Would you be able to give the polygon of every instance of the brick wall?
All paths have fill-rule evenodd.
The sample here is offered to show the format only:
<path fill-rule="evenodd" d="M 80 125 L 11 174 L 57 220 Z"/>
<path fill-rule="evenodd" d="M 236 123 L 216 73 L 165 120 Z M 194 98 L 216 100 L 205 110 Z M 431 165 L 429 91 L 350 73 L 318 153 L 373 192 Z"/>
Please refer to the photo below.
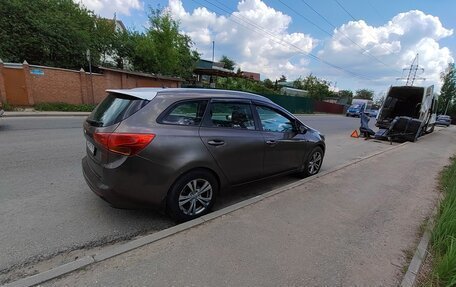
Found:
<path fill-rule="evenodd" d="M 81 104 L 83 100 L 81 92 L 81 76 L 79 72 L 67 70 L 42 68 L 43 75 L 30 74 L 31 82 L 31 91 L 35 104 L 49 102 L 63 102 L 73 104 Z"/>
<path fill-rule="evenodd" d="M 163 79 L 159 76 L 136 73 L 111 69 L 103 70 L 102 74 L 93 73 L 92 75 L 82 70 L 78 71 L 49 67 L 29 65 L 25 62 L 22 65 L 18 64 L 5 64 L 0 61 L 0 99 L 4 102 L 10 102 L 11 104 L 20 103 L 20 105 L 31 105 L 39 103 L 62 102 L 73 104 L 97 104 L 106 96 L 105 89 L 112 89 L 130 88 L 141 87 L 179 87 L 181 82 L 179 79 L 175 78 L 164 77 Z M 6 94 L 10 87 L 14 87 L 19 82 L 24 89 L 15 89 L 15 93 L 10 95 Z M 3 79 L 13 72 L 15 72 L 15 78 L 21 78 L 16 81 L 6 81 Z M 17 77 L 19 68 L 21 71 Z M 14 71 L 11 70 L 14 65 Z"/>

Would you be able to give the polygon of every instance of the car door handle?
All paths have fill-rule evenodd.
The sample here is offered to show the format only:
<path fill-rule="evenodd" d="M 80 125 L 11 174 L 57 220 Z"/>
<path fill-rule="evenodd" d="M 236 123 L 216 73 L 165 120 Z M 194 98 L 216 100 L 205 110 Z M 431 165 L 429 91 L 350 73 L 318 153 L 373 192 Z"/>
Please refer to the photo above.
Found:
<path fill-rule="evenodd" d="M 267 144 L 272 146 L 277 144 L 278 142 L 275 140 L 267 140 L 266 143 Z"/>
<path fill-rule="evenodd" d="M 210 145 L 216 146 L 220 146 L 225 144 L 225 142 L 221 140 L 209 140 L 207 143 Z"/>

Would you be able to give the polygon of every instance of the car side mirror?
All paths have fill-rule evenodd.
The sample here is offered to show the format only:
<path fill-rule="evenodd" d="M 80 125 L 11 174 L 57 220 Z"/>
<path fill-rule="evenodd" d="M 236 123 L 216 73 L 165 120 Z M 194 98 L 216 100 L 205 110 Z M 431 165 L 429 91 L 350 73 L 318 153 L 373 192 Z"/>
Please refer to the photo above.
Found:
<path fill-rule="evenodd" d="M 296 131 L 297 132 L 301 134 L 305 134 L 307 131 L 308 130 L 306 126 L 305 128 L 305 126 L 301 124 L 297 124 Z"/>

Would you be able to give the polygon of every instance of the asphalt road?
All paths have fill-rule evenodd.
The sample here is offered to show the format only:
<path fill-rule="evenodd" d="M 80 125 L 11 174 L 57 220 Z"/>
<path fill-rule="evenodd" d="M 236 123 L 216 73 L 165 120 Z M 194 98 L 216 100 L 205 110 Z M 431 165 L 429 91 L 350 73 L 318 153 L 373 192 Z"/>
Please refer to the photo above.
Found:
<path fill-rule="evenodd" d="M 133 237 L 139 234 L 151 233 L 174 225 L 168 218 L 155 212 L 146 210 L 121 210 L 112 208 L 92 193 L 83 179 L 80 162 L 85 152 L 85 146 L 81 128 L 84 117 L 56 117 L 48 118 L 34 117 L 32 118 L 0 118 L 0 157 L 1 161 L 0 178 L 0 246 L 0 282 L 5 282 L 15 269 L 74 250 L 99 246 Z M 336 116 L 316 116 L 303 116 L 304 122 L 325 134 L 327 139 L 327 151 L 322 170 L 329 169 L 351 160 L 389 147 L 388 143 L 382 143 L 349 138 L 350 132 L 359 126 L 359 119 Z M 296 180 L 293 176 L 286 176 L 246 186 L 235 190 L 229 195 L 222 197 L 216 208 L 222 207 Z"/>

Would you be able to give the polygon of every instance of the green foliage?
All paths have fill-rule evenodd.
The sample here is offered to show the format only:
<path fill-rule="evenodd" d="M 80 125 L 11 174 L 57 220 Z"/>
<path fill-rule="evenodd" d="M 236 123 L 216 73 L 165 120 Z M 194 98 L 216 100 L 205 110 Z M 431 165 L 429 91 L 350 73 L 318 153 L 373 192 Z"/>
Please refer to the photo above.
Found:
<path fill-rule="evenodd" d="M 267 88 L 271 90 L 274 90 L 275 85 L 274 84 L 270 79 L 266 79 L 263 81 L 263 85 Z"/>
<path fill-rule="evenodd" d="M 134 47 L 130 57 L 136 70 L 147 72 L 173 76 L 180 76 L 186 78 L 191 77 L 194 68 L 199 58 L 198 53 L 191 48 L 193 44 L 189 36 L 180 33 L 179 23 L 173 19 L 169 13 L 156 9 L 158 10 L 151 10 L 149 17 L 149 28 L 143 33 L 134 32 L 130 34 L 130 38 L 131 44 L 126 43 L 127 48 L 130 45 Z"/>
<path fill-rule="evenodd" d="M 261 82 L 253 81 L 248 79 L 242 78 L 235 78 L 231 77 L 227 78 L 217 77 L 216 87 L 221 89 L 234 90 L 250 92 L 261 94 L 274 95 L 278 95 L 277 92 L 267 87 Z"/>
<path fill-rule="evenodd" d="M 34 107 L 35 110 L 42 111 L 69 111 L 86 112 L 90 112 L 97 106 L 95 105 L 85 104 L 77 105 L 65 103 L 61 103 L 59 102 L 57 103 L 44 103 L 36 104 Z"/>
<path fill-rule="evenodd" d="M 306 77 L 306 78 L 302 79 L 301 77 L 293 82 L 293 87 L 299 89 L 308 91 L 308 96 L 316 100 L 322 100 L 326 98 L 336 95 L 331 91 L 329 89 L 330 86 L 328 81 L 321 79 L 316 77 L 311 74 Z"/>
<path fill-rule="evenodd" d="M 450 166 L 446 167 L 441 176 L 441 185 L 444 197 L 440 205 L 438 214 L 435 223 L 434 229 L 432 233 L 432 247 L 434 255 L 434 262 L 432 275 L 434 281 L 438 282 L 438 286 L 456 286 L 456 160 L 454 157 Z"/>
<path fill-rule="evenodd" d="M 116 42 L 117 34 L 115 26 L 115 22 L 112 20 L 101 18 L 96 17 L 94 20 L 95 29 L 91 35 L 91 47 L 90 52 L 91 52 L 91 60 L 95 65 L 100 64 L 104 66 L 110 65 L 106 61 L 108 57 L 112 57 L 115 53 L 115 48 L 114 43 Z M 95 58 L 92 54 L 95 50 Z"/>
<path fill-rule="evenodd" d="M 133 69 L 141 71 L 173 76 L 190 77 L 199 57 L 198 53 L 191 48 L 193 44 L 189 36 L 179 33 L 179 23 L 171 18 L 169 14 L 159 10 L 151 10 L 149 18 L 150 27 L 143 33 L 116 31 L 114 21 L 97 17 L 89 10 L 72 0 L 9 0 L 0 2 L 0 57 L 3 61 L 20 63 L 25 60 L 32 64 L 43 65 L 73 69 L 88 68 L 86 53 L 89 49 L 91 56 L 92 66 L 105 65 L 111 65 L 106 59 L 114 58 L 116 68 L 124 68 L 127 62 L 133 65 Z"/>
<path fill-rule="evenodd" d="M 229 70 L 234 71 L 236 64 L 234 61 L 225 55 L 223 55 L 219 61 L 220 62 L 224 63 L 224 68 Z M 238 68 L 239 73 L 240 72 L 240 68 Z"/>
<path fill-rule="evenodd" d="M 353 98 L 353 92 L 349 90 L 340 90 L 337 95 L 340 99 L 347 99 L 345 103 L 350 104 Z"/>
<path fill-rule="evenodd" d="M 280 80 L 279 78 L 278 82 L 287 82 L 287 79 L 285 75 L 281 75 Z"/>
<path fill-rule="evenodd" d="M 339 97 L 344 98 L 352 98 L 353 96 L 353 92 L 349 90 L 341 90 L 338 92 L 339 96 Z"/>
<path fill-rule="evenodd" d="M 451 109 L 456 105 L 455 101 L 456 97 L 456 69 L 454 63 L 449 63 L 446 71 L 440 75 L 443 82 L 440 93 L 440 100 L 439 111 L 444 114 L 447 109 Z"/>
<path fill-rule="evenodd" d="M 361 89 L 357 90 L 354 97 L 352 98 L 361 99 L 373 100 L 374 92 L 374 91 L 367 89 Z"/>
<path fill-rule="evenodd" d="M 3 102 L 0 106 L 0 108 L 4 110 L 5 111 L 14 111 L 17 109 L 14 106 L 6 102 Z"/>
<path fill-rule="evenodd" d="M 92 34 L 95 30 L 95 17 L 91 12 L 70 0 L 9 0 L 0 2 L 0 56 L 4 61 L 19 62 L 26 60 L 31 64 L 36 64 L 78 69 L 87 66 L 85 53 L 88 48 L 93 49 L 95 59 L 98 53 L 94 47 Z"/>

